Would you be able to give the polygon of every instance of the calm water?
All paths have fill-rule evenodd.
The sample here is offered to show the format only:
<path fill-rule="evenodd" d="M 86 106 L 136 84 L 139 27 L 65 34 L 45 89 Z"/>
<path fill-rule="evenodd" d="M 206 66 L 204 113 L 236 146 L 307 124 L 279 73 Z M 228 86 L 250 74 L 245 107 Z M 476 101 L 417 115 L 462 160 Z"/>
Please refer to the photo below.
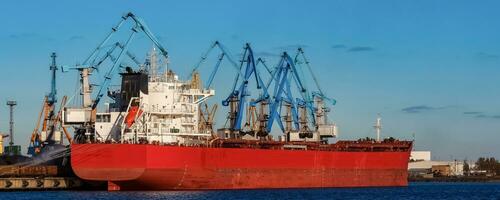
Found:
<path fill-rule="evenodd" d="M 361 188 L 339 189 L 291 189 L 269 190 L 250 190 L 228 191 L 177 191 L 155 192 L 122 192 L 86 191 L 82 192 L 78 191 L 56 191 L 34 192 L 0 192 L 0 200 L 21 199 L 31 200 L 36 199 L 72 199 L 79 200 L 102 199 L 173 199 L 179 200 L 188 199 L 221 199 L 225 200 L 240 199 L 312 199 L 316 200 L 321 199 L 366 199 L 370 200 L 377 199 L 500 199 L 500 183 L 412 183 L 409 187 L 393 188 Z"/>

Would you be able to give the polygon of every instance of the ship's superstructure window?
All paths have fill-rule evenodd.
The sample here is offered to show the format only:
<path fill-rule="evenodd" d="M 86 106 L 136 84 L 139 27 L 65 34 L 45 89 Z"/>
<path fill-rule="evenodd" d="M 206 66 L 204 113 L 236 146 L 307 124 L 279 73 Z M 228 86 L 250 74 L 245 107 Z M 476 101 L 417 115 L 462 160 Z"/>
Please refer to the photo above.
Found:
<path fill-rule="evenodd" d="M 169 132 L 174 133 L 179 133 L 180 130 L 175 128 L 173 128 L 169 130 L 171 131 Z"/>
<path fill-rule="evenodd" d="M 96 117 L 96 122 L 110 123 L 109 122 L 111 121 L 111 117 L 110 114 L 97 114 Z"/>

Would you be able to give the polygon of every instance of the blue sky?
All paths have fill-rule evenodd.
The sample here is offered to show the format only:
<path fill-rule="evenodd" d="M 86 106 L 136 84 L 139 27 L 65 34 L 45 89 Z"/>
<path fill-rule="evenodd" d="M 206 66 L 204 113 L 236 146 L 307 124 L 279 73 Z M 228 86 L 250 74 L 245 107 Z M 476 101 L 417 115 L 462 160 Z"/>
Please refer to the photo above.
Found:
<path fill-rule="evenodd" d="M 258 1 L 87 1 L 81 2 L 59 1 L 19 1 L 3 2 L 0 8 L 0 16 L 3 20 L 0 36 L 1 100 L 16 99 L 20 105 L 16 108 L 16 141 L 24 145 L 28 143 L 43 96 L 49 89 L 49 56 L 52 51 L 59 53 L 58 62 L 63 65 L 74 65 L 83 61 L 104 37 L 125 12 L 131 11 L 143 18 L 170 53 L 170 66 L 184 77 L 212 42 L 218 39 L 234 53 L 238 53 L 246 42 L 250 42 L 257 54 L 268 55 L 270 63 L 276 59 L 275 55 L 284 50 L 293 51 L 298 45 L 304 48 L 326 93 L 339 101 L 330 117 L 340 126 L 340 139 L 354 139 L 374 135 L 373 124 L 377 113 L 381 113 L 383 120 L 383 135 L 411 139 L 414 132 L 416 136 L 416 150 L 432 150 L 434 159 L 474 159 L 480 156 L 500 156 L 500 93 L 497 88 L 500 76 L 500 13 L 496 10 L 500 5 L 498 1 L 317 1 Z M 59 94 L 74 95 L 77 73 L 70 72 L 59 76 Z M 232 79 L 225 79 L 232 74 L 225 69 L 214 83 L 218 93 L 223 95 Z M 0 131 L 8 132 L 7 106 L 0 106 Z M 144 37 L 139 37 L 137 41 L 146 41 Z"/>

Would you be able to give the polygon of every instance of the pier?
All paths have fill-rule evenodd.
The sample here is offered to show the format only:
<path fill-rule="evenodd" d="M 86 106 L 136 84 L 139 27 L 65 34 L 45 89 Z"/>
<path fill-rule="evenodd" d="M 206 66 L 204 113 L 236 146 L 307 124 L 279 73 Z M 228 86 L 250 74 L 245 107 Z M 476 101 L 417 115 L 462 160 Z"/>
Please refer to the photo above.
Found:
<path fill-rule="evenodd" d="M 0 191 L 13 190 L 32 190 L 65 189 L 72 189 L 79 188 L 82 184 L 80 180 L 76 178 L 72 177 L 55 177 L 33 178 L 19 178 L 0 178 Z"/>

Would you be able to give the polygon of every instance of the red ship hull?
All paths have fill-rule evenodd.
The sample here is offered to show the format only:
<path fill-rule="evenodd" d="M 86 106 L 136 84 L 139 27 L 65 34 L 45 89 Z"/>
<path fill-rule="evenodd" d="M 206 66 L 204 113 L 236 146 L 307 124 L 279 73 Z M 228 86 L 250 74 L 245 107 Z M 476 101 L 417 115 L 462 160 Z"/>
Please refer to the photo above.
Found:
<path fill-rule="evenodd" d="M 77 176 L 85 180 L 108 181 L 108 190 L 169 190 L 232 189 L 277 188 L 350 187 L 395 186 L 407 186 L 407 171 L 409 151 L 363 152 L 302 150 L 276 150 L 237 148 L 186 147 L 131 144 L 72 144 L 71 161 L 73 169 Z"/>

